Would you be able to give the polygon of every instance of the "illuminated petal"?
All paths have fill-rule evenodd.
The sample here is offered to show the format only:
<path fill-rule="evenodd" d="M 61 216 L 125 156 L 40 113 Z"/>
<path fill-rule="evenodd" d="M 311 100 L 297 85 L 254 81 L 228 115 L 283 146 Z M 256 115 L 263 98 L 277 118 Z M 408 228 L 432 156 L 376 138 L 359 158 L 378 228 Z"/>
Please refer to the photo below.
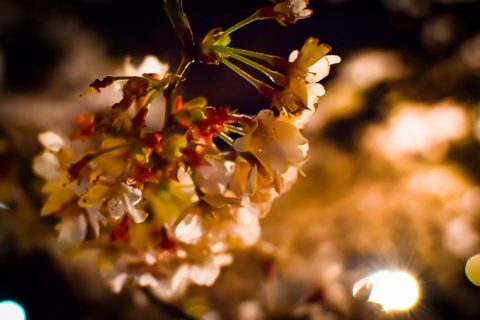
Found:
<path fill-rule="evenodd" d="M 109 282 L 110 287 L 114 293 L 119 293 L 122 289 L 125 283 L 128 278 L 128 274 L 126 273 L 121 273 L 117 275 L 111 280 Z"/>
<path fill-rule="evenodd" d="M 33 169 L 34 173 L 46 180 L 52 179 L 59 174 L 58 173 L 60 166 L 59 162 L 57 158 L 52 152 L 45 151 L 34 158 L 33 165 Z"/>
<path fill-rule="evenodd" d="M 246 246 L 250 246 L 254 244 L 259 240 L 261 233 L 261 229 L 260 227 L 257 213 L 245 207 L 241 207 L 234 212 L 236 223 L 234 230 L 235 234 L 242 242 Z"/>
<path fill-rule="evenodd" d="M 121 200 L 118 196 L 113 196 L 108 199 L 106 205 L 108 211 L 112 217 L 112 218 L 116 220 L 122 217 L 125 212 L 125 208 L 122 201 Z"/>
<path fill-rule="evenodd" d="M 215 194 L 223 194 L 226 189 L 234 168 L 235 167 L 235 163 L 231 161 L 227 161 L 211 157 L 206 157 L 206 162 L 209 164 L 198 166 L 195 170 L 194 178 L 200 190 L 206 194 L 212 195 Z"/>
<path fill-rule="evenodd" d="M 100 224 L 105 225 L 107 222 L 107 220 L 103 215 L 98 209 L 99 208 L 88 208 L 86 210 L 87 212 L 87 216 L 89 223 L 94 231 L 95 236 L 98 238 L 100 234 Z"/>
<path fill-rule="evenodd" d="M 64 147 L 64 141 L 62 137 L 55 133 L 50 131 L 49 131 L 38 134 L 38 138 L 41 143 L 48 151 L 57 152 L 63 147 Z"/>
<path fill-rule="evenodd" d="M 77 215 L 63 215 L 61 221 L 57 224 L 56 228 L 58 232 L 58 240 L 61 245 L 66 248 L 76 246 L 80 244 L 85 238 L 87 231 L 87 222 L 85 217 L 82 213 Z"/>
<path fill-rule="evenodd" d="M 159 280 L 157 284 L 153 286 L 150 286 L 151 292 L 157 297 L 162 300 L 167 301 L 171 300 L 183 294 L 186 290 L 188 286 L 189 282 L 189 274 L 190 268 L 187 264 L 183 264 L 174 272 L 173 276 L 167 279 Z"/>
<path fill-rule="evenodd" d="M 129 201 L 134 205 L 138 204 L 142 199 L 142 191 L 138 188 L 131 186 L 128 185 L 124 183 L 121 183 L 122 188 L 126 191 L 126 194 Z"/>
<path fill-rule="evenodd" d="M 162 77 L 168 72 L 169 65 L 160 61 L 156 56 L 151 55 L 147 55 L 140 64 L 136 67 L 130 63 L 130 59 L 127 59 L 124 65 L 124 74 L 130 76 L 140 76 L 146 73 L 155 73 Z"/>
<path fill-rule="evenodd" d="M 192 244 L 197 243 L 204 234 L 202 225 L 201 218 L 198 214 L 189 214 L 178 224 L 175 230 L 175 237 L 179 240 L 185 243 Z"/>
<path fill-rule="evenodd" d="M 291 52 L 288 59 L 289 62 L 295 62 L 293 61 L 297 60 L 299 54 L 299 50 L 295 50 Z"/>
<path fill-rule="evenodd" d="M 48 198 L 41 210 L 40 214 L 43 216 L 51 214 L 58 211 L 62 209 L 64 205 L 73 200 L 75 196 L 75 194 L 71 188 L 67 185 L 60 188 L 52 193 Z"/>

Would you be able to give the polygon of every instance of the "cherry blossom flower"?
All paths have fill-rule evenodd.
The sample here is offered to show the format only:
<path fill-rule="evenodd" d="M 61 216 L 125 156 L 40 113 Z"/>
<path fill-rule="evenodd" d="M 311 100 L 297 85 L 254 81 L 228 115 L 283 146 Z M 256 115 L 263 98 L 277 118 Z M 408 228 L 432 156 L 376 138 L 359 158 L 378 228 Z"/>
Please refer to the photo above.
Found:
<path fill-rule="evenodd" d="M 307 18 L 311 16 L 313 12 L 312 10 L 307 8 L 309 1 L 307 0 L 285 0 L 277 2 L 274 7 L 274 11 L 278 16 L 277 20 L 287 22 L 293 24 L 297 22 L 297 20 Z"/>
<path fill-rule="evenodd" d="M 287 121 L 276 118 L 272 110 L 261 110 L 256 118 L 254 119 L 252 127 L 246 135 L 240 138 L 236 139 L 233 145 L 238 152 L 251 152 L 267 170 L 272 173 L 283 173 L 287 171 L 290 166 L 300 167 L 306 159 L 306 153 L 301 149 L 307 145 L 307 141 L 296 127 Z"/>
<path fill-rule="evenodd" d="M 94 249 L 98 255 L 99 266 L 114 292 L 120 292 L 127 281 L 146 288 L 161 300 L 172 300 L 185 293 L 189 285 L 211 286 L 219 276 L 221 268 L 232 263 L 231 250 L 257 245 L 261 237 L 260 219 L 264 217 L 277 197 L 290 189 L 307 157 L 308 142 L 299 130 L 316 109 L 318 98 L 326 92 L 319 82 L 329 74 L 330 65 L 340 62 L 339 56 L 329 55 L 330 47 L 313 38 L 308 39 L 301 50 L 292 52 L 289 61 L 281 57 L 228 46 L 232 32 L 257 20 L 275 19 L 282 24 L 295 22 L 311 15 L 307 0 L 280 0 L 270 7 L 262 8 L 225 31 L 213 29 L 196 45 L 182 50 L 182 61 L 175 73 L 168 73 L 168 65 L 149 55 L 136 68 L 127 61 L 123 76 L 109 76 L 93 81 L 90 86 L 93 91 L 99 92 L 110 86 L 122 88 L 120 100 L 107 109 L 97 114 L 77 117 L 78 128 L 71 137 L 83 143 L 83 151 L 72 155 L 68 142 L 54 132 L 45 132 L 38 137 L 45 150 L 34 159 L 33 171 L 46 181 L 41 191 L 47 198 L 39 214 L 50 215 L 59 220 L 57 228 L 59 244 L 66 249 L 76 245 L 79 250 Z M 202 96 L 185 103 L 176 93 L 177 86 L 185 79 L 185 71 L 194 60 L 210 63 L 224 63 L 252 84 L 271 101 L 271 105 L 279 110 L 279 114 L 267 109 L 260 110 L 256 116 L 244 115 L 231 105 L 209 106 Z M 259 80 L 230 62 L 229 58 L 235 59 L 266 75 L 274 86 Z M 188 21 L 181 12 L 183 26 L 174 30 L 185 32 L 179 35 L 184 46 L 192 42 Z M 168 13 L 179 6 L 165 6 Z"/>
<path fill-rule="evenodd" d="M 285 110 L 290 114 L 297 116 L 301 116 L 305 111 L 310 116 L 315 109 L 319 97 L 325 94 L 325 90 L 323 86 L 318 83 L 328 75 L 330 69 L 330 65 L 335 64 L 340 62 L 340 57 L 333 55 L 326 55 L 331 49 L 327 44 L 319 44 L 318 39 L 309 37 L 300 51 L 296 50 L 292 52 L 289 58 L 290 64 L 287 76 L 288 82 L 284 89 L 275 94 L 272 99 L 272 105 L 281 111 Z"/>
<path fill-rule="evenodd" d="M 87 231 L 87 221 L 91 226 L 98 238 L 100 225 L 106 223 L 106 218 L 97 210 L 89 207 L 86 211 L 72 205 L 76 200 L 86 189 L 86 181 L 85 177 L 80 177 L 71 181 L 67 171 L 69 162 L 72 157 L 71 153 L 62 137 L 52 131 L 49 131 L 39 134 L 39 140 L 45 149 L 42 153 L 34 159 L 33 168 L 34 172 L 46 180 L 42 190 L 48 197 L 41 211 L 41 215 L 50 215 L 54 213 L 61 212 L 60 222 L 55 226 L 58 231 L 58 239 L 62 246 L 67 247 L 79 245 L 85 238 Z"/>

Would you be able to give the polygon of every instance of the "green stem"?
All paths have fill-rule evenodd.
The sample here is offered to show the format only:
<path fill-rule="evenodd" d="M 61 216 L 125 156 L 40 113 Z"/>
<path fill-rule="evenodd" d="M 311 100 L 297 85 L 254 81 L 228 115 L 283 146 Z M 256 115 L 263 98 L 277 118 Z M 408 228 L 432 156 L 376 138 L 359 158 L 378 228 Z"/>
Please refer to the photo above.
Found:
<path fill-rule="evenodd" d="M 183 48 L 185 52 L 189 52 L 193 49 L 194 45 L 194 39 L 193 32 L 191 28 L 188 20 L 184 12 L 182 0 L 164 0 L 164 8 L 170 21 L 177 36 L 182 43 Z"/>
<path fill-rule="evenodd" d="M 220 132 L 217 136 L 226 143 L 230 146 L 233 146 L 234 140 L 229 136 L 225 133 L 224 132 Z"/>
<path fill-rule="evenodd" d="M 275 18 L 270 14 L 266 14 L 271 11 L 271 8 L 261 8 L 254 12 L 253 14 L 237 23 L 226 30 L 227 31 L 221 32 L 224 34 L 230 34 L 239 29 L 251 23 L 256 21 L 270 19 Z"/>
<path fill-rule="evenodd" d="M 221 59 L 220 61 L 228 67 L 246 80 L 254 86 L 257 90 L 268 98 L 271 98 L 275 92 L 275 89 L 261 81 L 255 78 L 238 67 L 226 59 Z"/>
<path fill-rule="evenodd" d="M 286 72 L 290 63 L 285 59 L 279 56 L 267 54 L 249 50 L 230 47 L 227 47 L 229 51 L 240 55 L 253 58 L 261 61 L 265 61 L 273 67 L 278 69 L 279 71 Z"/>
<path fill-rule="evenodd" d="M 225 124 L 225 128 L 229 131 L 240 135 L 245 135 L 245 134 L 244 130 L 240 127 L 235 126 L 230 124 Z"/>
<path fill-rule="evenodd" d="M 264 74 L 273 82 L 278 85 L 282 87 L 286 85 L 287 81 L 286 77 L 282 74 L 278 72 L 268 68 L 260 64 L 242 56 L 231 51 L 228 47 L 220 46 L 215 46 L 214 49 L 227 54 L 233 58 L 259 71 Z"/>

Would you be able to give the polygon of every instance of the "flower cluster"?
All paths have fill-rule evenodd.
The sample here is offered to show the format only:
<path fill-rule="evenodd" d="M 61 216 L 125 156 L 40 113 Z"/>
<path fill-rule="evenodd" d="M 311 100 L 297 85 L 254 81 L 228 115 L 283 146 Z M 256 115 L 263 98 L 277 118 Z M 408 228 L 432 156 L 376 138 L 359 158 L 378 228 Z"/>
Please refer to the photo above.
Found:
<path fill-rule="evenodd" d="M 107 77 L 93 82 L 89 87 L 98 92 L 114 83 L 122 85 L 122 99 L 104 111 L 93 115 L 77 116 L 77 128 L 68 140 L 53 132 L 40 133 L 39 140 L 46 150 L 34 159 L 34 172 L 47 181 L 41 191 L 47 198 L 40 215 L 58 217 L 57 231 L 60 243 L 68 249 L 97 251 L 100 270 L 107 276 L 114 291 L 119 291 L 127 281 L 150 288 L 153 294 L 164 300 L 171 299 L 183 293 L 189 284 L 212 285 L 223 267 L 232 263 L 231 249 L 256 245 L 261 235 L 259 219 L 266 215 L 276 197 L 290 188 L 307 157 L 308 143 L 301 132 L 300 118 L 306 110 L 313 111 L 324 87 L 317 83 L 328 74 L 329 66 L 339 61 L 338 56 L 328 56 L 329 47 L 311 37 L 300 51 L 293 51 L 290 61 L 276 56 L 255 53 L 253 57 L 263 59 L 279 69 L 274 71 L 248 59 L 244 60 L 274 76 L 275 88 L 253 78 L 227 60 L 248 56 L 252 51 L 230 48 L 222 42 L 202 41 L 208 48 L 201 48 L 202 54 L 209 52 L 253 83 L 272 99 L 272 106 L 278 110 L 261 109 L 256 116 L 243 114 L 228 106 L 212 107 L 201 97 L 186 102 L 174 92 L 191 60 L 184 62 L 175 74 L 167 72 L 165 65 L 159 64 L 161 73 L 145 73 L 140 76 Z M 294 14 L 309 15 L 305 8 L 288 1 L 274 4 L 272 18 L 284 17 L 285 21 L 294 23 Z M 146 118 L 153 101 L 161 93 L 166 99 L 163 122 L 154 127 L 146 125 Z"/>

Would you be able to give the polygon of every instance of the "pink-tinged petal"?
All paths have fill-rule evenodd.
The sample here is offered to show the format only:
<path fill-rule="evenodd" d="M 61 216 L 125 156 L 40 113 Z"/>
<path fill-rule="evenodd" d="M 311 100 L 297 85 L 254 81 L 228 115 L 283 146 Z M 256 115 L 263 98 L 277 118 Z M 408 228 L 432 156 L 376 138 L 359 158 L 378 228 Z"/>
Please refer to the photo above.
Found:
<path fill-rule="evenodd" d="M 57 152 L 65 145 L 63 138 L 57 134 L 53 132 L 49 131 L 38 134 L 38 138 L 40 142 L 48 151 Z"/>

